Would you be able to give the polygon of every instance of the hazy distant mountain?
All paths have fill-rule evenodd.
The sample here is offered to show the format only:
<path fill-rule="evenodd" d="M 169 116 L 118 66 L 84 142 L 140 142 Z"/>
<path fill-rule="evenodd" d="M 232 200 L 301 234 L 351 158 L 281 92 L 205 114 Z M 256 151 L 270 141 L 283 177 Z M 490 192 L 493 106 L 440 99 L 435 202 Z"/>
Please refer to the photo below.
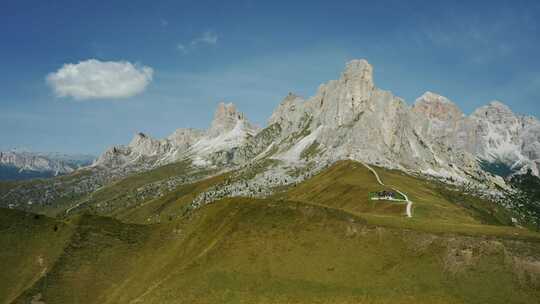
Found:
<path fill-rule="evenodd" d="M 19 180 L 35 178 L 42 178 L 56 176 L 70 173 L 79 168 L 91 164 L 95 157 L 88 155 L 71 155 L 59 153 L 36 153 L 24 151 L 6 151 L 0 153 L 0 180 Z"/>

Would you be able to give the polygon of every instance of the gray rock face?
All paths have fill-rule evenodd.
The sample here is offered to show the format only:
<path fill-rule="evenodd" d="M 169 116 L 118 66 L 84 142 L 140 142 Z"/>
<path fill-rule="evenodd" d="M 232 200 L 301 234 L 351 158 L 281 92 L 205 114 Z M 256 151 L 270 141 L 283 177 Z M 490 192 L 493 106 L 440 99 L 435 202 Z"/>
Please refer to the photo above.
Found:
<path fill-rule="evenodd" d="M 464 149 L 468 144 L 469 123 L 464 113 L 453 102 L 446 98 L 437 94 L 431 92 L 427 92 L 417 99 L 412 109 L 417 116 L 417 124 L 416 122 L 417 131 L 425 137 L 431 142 L 435 142 L 441 145 L 445 145 L 452 148 L 457 148 Z"/>
<path fill-rule="evenodd" d="M 274 111 L 268 121 L 268 125 L 278 124 L 285 133 L 293 133 L 298 131 L 299 127 L 298 123 L 303 119 L 306 114 L 306 110 L 304 104 L 304 99 L 292 93 L 289 93 Z"/>
<path fill-rule="evenodd" d="M 351 158 L 390 167 L 419 172 L 464 182 L 474 179 L 501 182 L 484 173 L 484 162 L 501 162 L 513 170 L 533 169 L 533 173 L 538 174 L 539 152 L 539 123 L 535 118 L 516 115 L 507 107 L 499 102 L 493 102 L 467 116 L 449 99 L 429 91 L 417 99 L 411 108 L 400 98 L 375 86 L 372 74 L 373 68 L 364 60 L 352 60 L 347 66 L 340 78 L 321 85 L 316 95 L 306 100 L 291 94 L 281 103 L 271 116 L 269 124 L 278 124 L 282 130 L 280 138 L 294 137 L 293 144 L 281 144 L 275 157 L 283 160 L 301 162 L 302 151 L 306 151 L 310 146 L 317 145 L 320 159 L 334 159 Z"/>
<path fill-rule="evenodd" d="M 455 169 L 454 162 L 459 158 L 460 166 L 470 171 L 476 170 L 474 161 L 465 157 L 447 154 L 446 147 L 432 145 L 430 138 L 424 135 L 429 134 L 429 119 L 418 111 L 414 111 L 400 98 L 387 91 L 376 88 L 372 74 L 373 68 L 364 60 L 353 60 L 347 64 L 346 69 L 338 80 L 334 80 L 320 86 L 316 95 L 305 101 L 295 95 L 288 95 L 272 115 L 269 124 L 278 124 L 282 131 L 277 142 L 278 150 L 273 157 L 287 162 L 298 163 L 305 161 L 302 156 L 307 151 L 314 152 L 320 161 L 350 158 L 390 167 L 431 173 L 436 172 L 452 177 L 464 177 L 464 171 Z M 432 115 L 448 116 L 441 119 L 463 116 L 458 108 L 446 110 L 444 115 L 433 110 Z M 435 99 L 435 95 L 425 94 L 425 100 Z M 419 126 L 419 120 L 425 124 Z"/>
<path fill-rule="evenodd" d="M 189 128 L 187 129 L 178 129 L 172 134 L 167 138 L 171 145 L 178 148 L 180 151 L 186 150 L 189 148 L 201 138 L 204 136 L 204 131 L 196 129 Z"/>
<path fill-rule="evenodd" d="M 247 119 L 244 113 L 238 111 L 236 107 L 233 103 L 226 103 L 222 102 L 219 103 L 214 115 L 214 118 L 212 122 L 210 127 L 207 132 L 207 136 L 212 138 L 217 137 L 223 134 L 232 131 L 237 125 L 239 121 L 245 123 L 245 127 L 249 129 L 254 130 L 255 128 Z"/>
<path fill-rule="evenodd" d="M 520 135 L 522 152 L 523 156 L 532 161 L 536 164 L 537 168 L 540 168 L 540 122 L 536 119 L 530 116 L 526 116 L 521 118 L 523 129 Z"/>
<path fill-rule="evenodd" d="M 465 152 L 475 157 L 480 161 L 486 163 L 495 163 L 506 166 L 511 170 L 517 171 L 531 169 L 534 174 L 538 174 L 538 153 L 540 145 L 538 137 L 538 122 L 535 118 L 516 115 L 505 105 L 497 100 L 475 110 L 470 116 L 465 116 L 457 106 L 444 97 L 428 92 L 418 99 L 412 110 L 420 114 L 428 120 L 418 120 L 418 127 L 424 135 L 433 143 L 446 146 L 457 152 Z"/>
<path fill-rule="evenodd" d="M 524 170 L 531 169 L 535 175 L 539 175 L 539 154 L 540 140 L 539 136 L 540 132 L 540 122 L 534 118 L 515 114 L 505 105 L 498 101 L 494 101 L 476 110 L 471 116 L 476 133 L 475 143 L 476 143 L 475 149 L 470 152 L 477 154 L 480 159 L 487 161 L 504 163 L 512 168 Z"/>

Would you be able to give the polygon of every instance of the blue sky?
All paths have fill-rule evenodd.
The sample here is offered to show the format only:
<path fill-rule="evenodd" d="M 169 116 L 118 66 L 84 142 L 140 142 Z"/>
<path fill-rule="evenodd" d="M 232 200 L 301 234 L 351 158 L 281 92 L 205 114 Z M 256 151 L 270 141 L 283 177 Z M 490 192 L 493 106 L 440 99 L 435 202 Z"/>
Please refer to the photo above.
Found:
<path fill-rule="evenodd" d="M 502 100 L 516 112 L 540 116 L 540 1 L 401 1 L 102 1 L 3 1 L 0 6 L 0 149 L 23 147 L 38 151 L 82 152 L 98 154 L 110 145 L 128 143 L 135 132 L 142 131 L 161 138 L 181 127 L 207 128 L 217 103 L 223 100 L 233 102 L 252 120 L 262 126 L 285 95 L 290 91 L 308 97 L 314 95 L 319 84 L 338 77 L 347 60 L 364 57 L 374 66 L 376 86 L 391 91 L 411 104 L 426 90 L 437 92 L 453 100 L 467 113 L 494 99 Z M 57 72 L 66 64 L 90 61 L 130 63 L 135 72 L 147 67 L 150 73 L 121 99 L 107 93 L 99 98 L 78 98 L 72 93 L 59 94 L 47 79 L 48 75 Z"/>

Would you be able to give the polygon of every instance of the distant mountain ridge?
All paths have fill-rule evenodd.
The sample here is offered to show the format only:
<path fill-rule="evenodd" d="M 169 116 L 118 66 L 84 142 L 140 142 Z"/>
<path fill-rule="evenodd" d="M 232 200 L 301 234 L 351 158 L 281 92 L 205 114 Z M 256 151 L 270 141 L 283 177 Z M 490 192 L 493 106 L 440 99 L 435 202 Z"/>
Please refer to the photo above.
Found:
<path fill-rule="evenodd" d="M 60 153 L 45 153 L 22 151 L 13 150 L 11 151 L 0 151 L 0 180 L 18 180 L 36 178 L 43 178 L 61 175 L 68 174 L 81 167 L 90 165 L 95 157 L 88 155 L 72 155 Z"/>

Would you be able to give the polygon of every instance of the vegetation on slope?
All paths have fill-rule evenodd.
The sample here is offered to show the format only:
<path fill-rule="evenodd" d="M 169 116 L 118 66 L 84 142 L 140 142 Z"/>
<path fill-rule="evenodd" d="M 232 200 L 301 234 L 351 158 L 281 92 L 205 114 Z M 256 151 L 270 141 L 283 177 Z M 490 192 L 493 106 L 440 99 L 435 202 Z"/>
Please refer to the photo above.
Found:
<path fill-rule="evenodd" d="M 386 190 L 380 186 L 371 172 L 361 164 L 353 161 L 340 161 L 333 166 L 310 179 L 282 193 L 277 194 L 275 198 L 284 198 L 290 200 L 319 204 L 342 209 L 356 214 L 360 213 L 379 214 L 399 216 L 405 214 L 405 205 L 401 203 L 369 200 L 369 193 L 375 191 Z M 414 177 L 399 171 L 374 167 L 385 184 L 394 186 L 406 193 L 413 202 L 413 214 L 415 219 L 427 219 L 441 223 L 458 224 L 478 224 L 485 223 L 489 224 L 506 225 L 511 224 L 510 215 L 497 205 L 487 201 L 451 190 L 439 183 Z"/>
<path fill-rule="evenodd" d="M 512 225 L 511 218 L 512 214 L 496 203 L 466 193 L 460 189 L 453 186 L 434 181 L 411 176 L 401 171 L 378 168 L 382 179 L 388 184 L 396 186 L 406 192 L 411 200 L 415 202 L 414 206 L 415 212 L 421 218 L 445 221 L 449 223 L 466 224 Z"/>
<path fill-rule="evenodd" d="M 274 198 L 313 203 L 341 209 L 355 213 L 366 213 L 389 214 L 399 216 L 405 212 L 404 204 L 381 201 L 373 201 L 369 200 L 369 193 L 375 191 L 386 190 L 383 186 L 379 185 L 371 172 L 360 163 L 349 161 L 341 161 L 333 166 L 310 179 L 292 187 L 281 193 L 276 194 Z"/>
<path fill-rule="evenodd" d="M 72 233 L 72 227 L 66 224 L 44 216 L 15 210 L 0 209 L 0 262 L 1 266 L 0 277 L 0 303 L 9 303 L 37 281 L 51 269 L 67 244 Z"/>
<path fill-rule="evenodd" d="M 513 176 L 509 182 L 515 190 L 513 193 L 509 193 L 506 202 L 510 208 L 516 211 L 520 216 L 520 220 L 532 228 L 540 231 L 540 179 L 532 174 L 530 169 L 526 174 Z"/>
<path fill-rule="evenodd" d="M 455 192 L 440 185 L 395 171 L 376 168 L 383 181 L 407 193 L 414 202 L 413 218 L 403 217 L 405 205 L 398 203 L 368 200 L 368 192 L 381 190 L 372 173 L 358 162 L 342 161 L 301 184 L 290 187 L 268 199 L 232 198 L 214 202 L 197 209 L 186 208 L 196 195 L 231 178 L 226 174 L 179 186 L 169 193 L 139 204 L 115 208 L 108 214 L 116 219 L 83 213 L 61 222 L 16 211 L 2 210 L 5 221 L 0 237 L 1 255 L 10 258 L 5 275 L 0 277 L 0 303 L 26 303 L 30 301 L 48 303 L 374 303 L 537 303 L 540 298 L 540 234 L 506 225 L 497 212 L 481 212 L 483 204 L 490 204 Z M 106 190 L 104 198 L 117 197 L 138 188 L 137 181 L 151 177 L 139 176 L 130 182 L 118 183 Z M 46 254 L 47 268 L 31 264 Z"/>
<path fill-rule="evenodd" d="M 17 299 L 16 304 L 38 297 L 45 303 L 318 303 L 536 303 L 540 296 L 538 282 L 540 274 L 534 272 L 533 258 L 539 261 L 540 244 L 538 235 L 528 241 L 509 240 L 493 237 L 471 237 L 445 233 L 428 233 L 373 225 L 363 218 L 338 209 L 295 202 L 239 198 L 223 200 L 206 206 L 175 221 L 157 225 L 133 225 L 106 218 L 84 215 L 78 220 L 70 243 L 47 274 Z"/>
<path fill-rule="evenodd" d="M 0 207 L 9 207 L 13 204 L 19 209 L 32 212 L 46 214 L 52 217 L 62 211 L 73 202 L 87 193 L 94 190 L 103 180 L 97 178 L 92 170 L 82 169 L 70 174 L 46 179 L 36 179 L 21 181 L 0 181 Z M 29 204 L 30 200 L 33 204 Z"/>
<path fill-rule="evenodd" d="M 189 184 L 198 179 L 212 174 L 213 170 L 202 170 L 192 167 L 190 162 L 178 162 L 170 164 L 145 172 L 134 174 L 115 182 L 105 186 L 100 189 L 81 198 L 71 204 L 75 208 L 68 208 L 66 212 L 68 216 L 78 212 L 89 211 L 97 214 L 108 215 L 139 206 L 150 200 L 164 195 L 177 187 L 181 187 L 185 184 Z"/>
<path fill-rule="evenodd" d="M 134 207 L 121 209 L 111 214 L 113 216 L 125 222 L 140 223 L 158 223 L 170 221 L 180 216 L 185 214 L 188 210 L 192 201 L 200 194 L 217 184 L 226 181 L 230 174 L 223 174 L 212 177 L 200 181 L 179 186 L 174 190 L 162 196 L 152 199 Z"/>

